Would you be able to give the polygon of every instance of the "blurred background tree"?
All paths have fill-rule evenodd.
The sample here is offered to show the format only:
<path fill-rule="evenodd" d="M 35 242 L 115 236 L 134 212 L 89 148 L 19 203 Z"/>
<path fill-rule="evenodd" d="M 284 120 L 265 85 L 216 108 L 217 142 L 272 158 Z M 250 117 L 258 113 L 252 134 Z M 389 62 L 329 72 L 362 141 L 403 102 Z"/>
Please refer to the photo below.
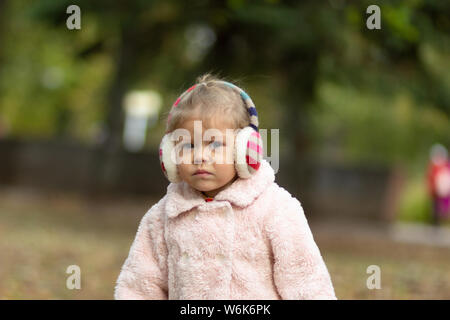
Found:
<path fill-rule="evenodd" d="M 299 153 L 310 147 L 328 145 L 332 155 L 348 161 L 358 160 L 380 162 L 407 161 L 425 154 L 430 142 L 437 140 L 449 143 L 450 86 L 449 55 L 450 5 L 444 1 L 396 1 L 381 4 L 382 30 L 368 30 L 365 25 L 369 0 L 356 3 L 337 0 L 321 3 L 310 1 L 251 1 L 235 0 L 214 2 L 198 1 L 132 1 L 112 3 L 105 1 L 78 1 L 82 14 L 82 31 L 71 31 L 66 28 L 67 8 L 73 1 L 42 1 L 30 3 L 26 1 L 2 1 L 2 18 L 1 118 L 8 134 L 28 138 L 58 136 L 92 143 L 102 128 L 108 129 L 106 144 L 119 147 L 123 120 L 122 100 L 125 93 L 132 88 L 155 88 L 164 98 L 165 112 L 170 107 L 172 99 L 201 73 L 208 71 L 216 72 L 249 87 L 262 111 L 262 123 L 269 127 L 281 127 L 281 140 L 286 148 L 292 147 Z M 156 131 L 161 134 L 162 121 Z"/>
<path fill-rule="evenodd" d="M 137 0 L 112 2 L 106 1 L 0 1 L 1 12 L 0 121 L 4 135 L 23 139 L 52 138 L 73 140 L 100 147 L 111 156 L 122 150 L 123 96 L 132 89 L 153 89 L 163 97 L 163 108 L 158 121 L 147 133 L 147 149 L 155 150 L 164 132 L 165 116 L 176 97 L 204 72 L 212 72 L 238 83 L 250 93 L 260 111 L 262 128 L 280 128 L 280 148 L 283 158 L 294 162 L 299 158 L 311 155 L 316 159 L 336 163 L 371 165 L 401 165 L 420 173 L 427 159 L 429 146 L 437 141 L 450 146 L 450 2 L 435 0 L 393 1 L 381 3 L 381 30 L 369 30 L 366 26 L 366 9 L 373 1 L 330 0 L 325 2 L 268 0 L 264 1 L 231 0 L 225 1 L 149 1 Z M 66 29 L 66 7 L 76 3 L 81 9 L 82 29 L 78 31 Z"/>
<path fill-rule="evenodd" d="M 437 141 L 450 148 L 450 0 L 351 1 L 347 0 L 305 1 L 279 0 L 126 0 L 113 1 L 99 0 L 0 0 L 0 298 L 64 299 L 84 298 L 111 299 L 115 281 L 145 209 L 157 202 L 167 183 L 158 166 L 158 146 L 165 131 L 165 118 L 175 99 L 203 73 L 210 72 L 235 82 L 250 94 L 257 107 L 262 129 L 279 128 L 280 164 L 277 182 L 300 200 L 309 222 L 319 222 L 311 228 L 331 273 L 339 299 L 448 299 L 450 285 L 448 241 L 425 226 L 397 231 L 394 223 L 386 223 L 377 233 L 377 223 L 389 210 L 396 221 L 430 222 L 431 203 L 424 183 L 430 146 Z M 135 92 L 134 101 L 153 96 L 153 102 L 162 100 L 161 107 L 147 124 L 144 148 L 129 151 L 124 138 L 128 122 L 127 100 Z M 65 269 L 75 263 L 83 268 L 84 290 L 67 290 Z M 366 267 L 374 263 L 383 267 L 383 290 L 366 290 Z M 381 30 L 366 28 L 367 6 L 375 4 L 381 8 Z M 81 30 L 68 30 L 66 7 L 74 4 L 81 8 Z M 394 238 L 403 235 L 410 244 L 397 242 Z M 347 227 L 340 229 L 336 221 L 347 223 Z M 407 172 L 406 184 L 401 173 Z M 330 216 L 336 220 L 326 223 Z"/>

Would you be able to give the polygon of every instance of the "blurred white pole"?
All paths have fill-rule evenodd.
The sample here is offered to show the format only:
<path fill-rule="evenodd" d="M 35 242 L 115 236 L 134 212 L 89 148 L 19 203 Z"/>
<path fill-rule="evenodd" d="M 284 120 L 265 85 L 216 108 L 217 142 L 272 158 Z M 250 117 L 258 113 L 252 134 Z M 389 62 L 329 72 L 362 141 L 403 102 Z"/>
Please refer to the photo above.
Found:
<path fill-rule="evenodd" d="M 123 138 L 125 148 L 130 151 L 136 152 L 142 150 L 145 144 L 148 124 L 150 118 L 153 120 L 157 118 L 161 105 L 162 98 L 157 92 L 149 90 L 143 91 L 132 91 L 127 94 L 124 99 L 125 119 Z M 151 121 L 151 125 L 154 124 L 155 121 Z"/>

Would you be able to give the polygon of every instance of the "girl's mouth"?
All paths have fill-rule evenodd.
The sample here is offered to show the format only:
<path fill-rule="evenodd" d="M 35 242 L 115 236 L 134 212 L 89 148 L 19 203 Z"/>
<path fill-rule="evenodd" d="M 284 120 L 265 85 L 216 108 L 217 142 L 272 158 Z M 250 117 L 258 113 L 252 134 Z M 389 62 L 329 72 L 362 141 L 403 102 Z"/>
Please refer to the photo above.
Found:
<path fill-rule="evenodd" d="M 205 170 L 198 170 L 193 174 L 196 175 L 203 175 L 201 176 L 211 175 L 211 173 Z"/>

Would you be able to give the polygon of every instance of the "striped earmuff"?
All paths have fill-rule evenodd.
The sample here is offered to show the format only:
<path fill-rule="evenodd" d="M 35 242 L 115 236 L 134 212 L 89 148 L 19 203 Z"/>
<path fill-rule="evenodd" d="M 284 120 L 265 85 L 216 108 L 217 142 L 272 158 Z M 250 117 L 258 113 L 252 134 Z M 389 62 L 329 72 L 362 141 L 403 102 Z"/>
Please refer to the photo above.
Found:
<path fill-rule="evenodd" d="M 237 91 L 241 97 L 247 109 L 250 119 L 250 123 L 247 127 L 240 129 L 235 138 L 234 151 L 234 159 L 235 167 L 239 177 L 245 179 L 249 178 L 259 169 L 263 155 L 263 143 L 259 133 L 257 112 L 254 104 L 250 97 L 240 88 L 226 81 L 215 81 L 223 84 Z M 161 167 L 163 172 L 170 182 L 176 183 L 182 181 L 178 173 L 176 164 L 172 159 L 172 153 L 175 147 L 175 143 L 172 139 L 171 132 L 166 132 L 160 144 L 159 153 Z M 176 107 L 184 96 L 194 89 L 198 85 L 193 85 L 181 95 L 176 100 L 171 109 Z M 167 121 L 170 122 L 171 116 L 170 112 Z"/>

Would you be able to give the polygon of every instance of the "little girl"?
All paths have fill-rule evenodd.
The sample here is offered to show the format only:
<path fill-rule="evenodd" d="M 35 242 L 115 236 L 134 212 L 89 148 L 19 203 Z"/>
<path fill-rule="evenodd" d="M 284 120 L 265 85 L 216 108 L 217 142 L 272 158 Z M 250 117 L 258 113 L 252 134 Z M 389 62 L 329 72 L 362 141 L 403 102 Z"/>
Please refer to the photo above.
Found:
<path fill-rule="evenodd" d="M 257 112 L 249 96 L 239 87 L 206 74 L 176 100 L 168 117 L 167 132 L 161 144 L 160 153 L 162 170 L 171 183 L 167 188 L 167 194 L 147 211 L 141 221 L 135 239 L 117 280 L 115 291 L 115 299 L 202 299 L 227 300 L 316 299 L 336 299 L 329 273 L 311 233 L 300 202 L 287 191 L 275 183 L 274 171 L 266 160 L 262 158 L 262 142 L 258 130 Z"/>

